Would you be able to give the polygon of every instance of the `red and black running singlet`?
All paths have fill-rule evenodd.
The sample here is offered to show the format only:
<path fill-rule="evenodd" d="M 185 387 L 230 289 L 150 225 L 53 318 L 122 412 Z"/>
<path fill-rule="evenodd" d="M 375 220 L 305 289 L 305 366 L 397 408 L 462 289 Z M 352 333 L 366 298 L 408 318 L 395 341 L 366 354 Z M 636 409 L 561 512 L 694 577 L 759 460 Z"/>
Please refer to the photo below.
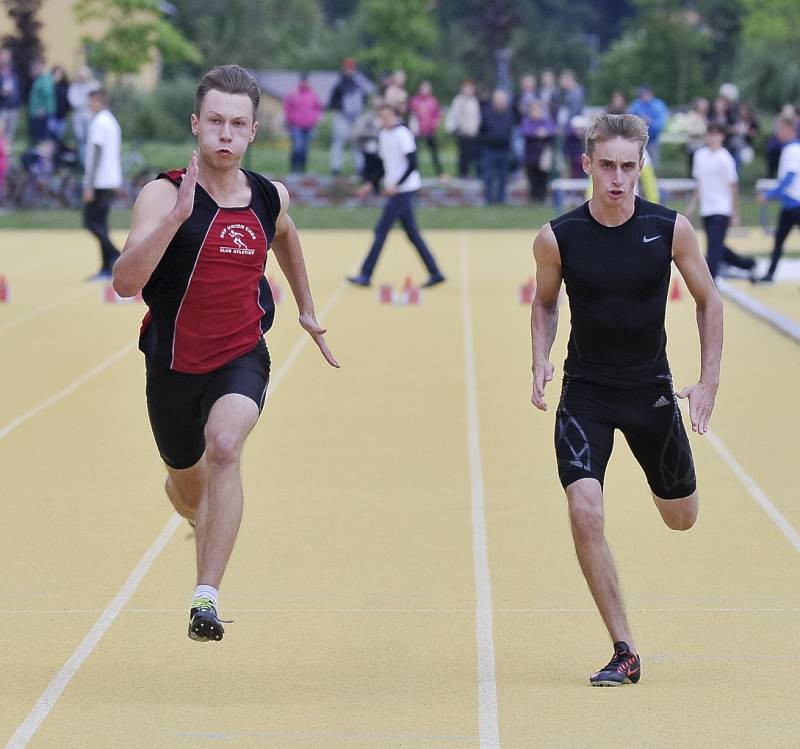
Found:
<path fill-rule="evenodd" d="M 149 309 L 141 325 L 139 349 L 157 365 L 187 373 L 206 373 L 219 368 L 253 348 L 272 324 L 275 310 L 272 295 L 264 273 L 268 250 L 274 238 L 280 207 L 280 198 L 276 187 L 259 173 L 243 170 L 250 182 L 252 196 L 250 205 L 240 208 L 221 208 L 199 184 L 196 188 L 193 212 L 178 230 L 143 290 L 143 297 Z M 158 176 L 179 186 L 186 170 L 163 173 Z"/>

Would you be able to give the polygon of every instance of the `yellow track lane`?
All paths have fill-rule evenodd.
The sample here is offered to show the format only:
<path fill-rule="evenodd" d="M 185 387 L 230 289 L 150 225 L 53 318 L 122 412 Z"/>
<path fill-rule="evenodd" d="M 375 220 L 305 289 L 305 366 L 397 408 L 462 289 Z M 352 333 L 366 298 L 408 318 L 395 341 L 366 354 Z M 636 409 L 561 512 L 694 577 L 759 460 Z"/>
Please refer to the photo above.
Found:
<path fill-rule="evenodd" d="M 601 740 L 637 746 L 794 746 L 800 723 L 796 716 L 800 556 L 706 439 L 691 436 L 701 491 L 701 519 L 688 534 L 663 527 L 623 438 L 618 438 L 607 476 L 607 528 L 643 661 L 642 682 L 619 690 L 590 689 L 586 677 L 610 656 L 610 646 L 575 559 L 553 453 L 552 435 L 568 321 L 565 307 L 553 356 L 558 376 L 548 389 L 549 413 L 538 413 L 530 404 L 529 310 L 517 301 L 518 288 L 533 272 L 530 232 L 425 232 L 449 279 L 415 307 L 379 306 L 376 291 L 341 286 L 342 278 L 370 244 L 368 232 L 303 232 L 318 312 L 330 301 L 329 342 L 343 369 L 330 370 L 309 340 L 281 382 L 275 381 L 302 336 L 291 300 L 281 305 L 269 340 L 275 387 L 244 454 L 245 518 L 221 591 L 221 616 L 234 620 L 221 644 L 193 644 L 185 635 L 187 606 L 194 582 L 193 539 L 182 523 L 34 735 L 30 747 L 204 746 L 269 747 L 478 747 L 478 696 L 461 263 L 468 256 L 494 621 L 500 742 L 503 747 L 582 747 Z M 160 464 L 147 423 L 142 358 L 135 347 L 0 439 L 3 473 L 0 494 L 6 514 L 0 558 L 4 573 L 6 643 L 0 662 L 7 679 L 0 719 L 0 737 L 6 742 L 109 603 L 170 517 Z M 98 288 L 83 292 L 96 249 L 84 233 L 4 233 L 0 271 L 15 277 L 13 303 L 0 308 L 0 345 L 6 353 L 0 378 L 0 429 L 62 390 L 135 340 L 142 305 L 103 305 Z M 728 304 L 725 361 L 713 430 L 795 529 L 800 530 L 792 441 L 800 407 L 795 391 L 800 349 L 770 329 Z M 678 386 L 697 377 L 697 340 L 693 304 L 685 298 L 669 305 L 670 358 Z M 400 232 L 393 232 L 374 284 L 425 278 L 416 256 Z M 55 308 L 3 329 L 3 321 L 53 301 L 55 293 L 75 294 Z M 51 279 L 38 279 L 14 249 L 24 240 L 28 263 L 43 262 Z"/>

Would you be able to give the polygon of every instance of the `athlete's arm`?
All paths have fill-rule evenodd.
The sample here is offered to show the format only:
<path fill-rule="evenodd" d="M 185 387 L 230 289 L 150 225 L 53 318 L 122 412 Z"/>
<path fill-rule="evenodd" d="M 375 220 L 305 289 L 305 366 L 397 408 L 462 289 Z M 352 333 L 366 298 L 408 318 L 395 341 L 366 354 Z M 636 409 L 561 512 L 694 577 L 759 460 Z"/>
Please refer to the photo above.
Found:
<path fill-rule="evenodd" d="M 673 259 L 695 301 L 701 351 L 701 370 L 698 383 L 676 393 L 679 398 L 689 398 L 689 412 L 692 429 L 699 434 L 705 434 L 713 410 L 715 398 L 719 383 L 723 336 L 723 307 L 721 297 L 709 272 L 707 264 L 700 252 L 696 235 L 687 218 L 679 214 L 676 222 L 673 240 Z"/>
<path fill-rule="evenodd" d="M 285 186 L 278 182 L 273 182 L 278 191 L 281 202 L 281 210 L 276 223 L 276 231 L 272 246 L 276 258 L 289 284 L 298 307 L 300 324 L 310 335 L 319 348 L 326 361 L 333 367 L 340 367 L 329 349 L 324 339 L 324 334 L 328 331 L 320 326 L 317 321 L 306 268 L 299 236 L 293 221 L 287 212 L 289 204 L 289 195 Z"/>
<path fill-rule="evenodd" d="M 562 271 L 557 241 L 549 224 L 545 224 L 536 236 L 533 245 L 533 251 L 536 264 L 536 288 L 531 311 L 531 321 L 533 386 L 532 403 L 541 410 L 547 410 L 547 405 L 544 399 L 544 390 L 547 383 L 553 379 L 554 367 L 549 358 L 558 326 L 558 301 L 562 280 Z"/>
<path fill-rule="evenodd" d="M 180 227 L 191 215 L 193 209 L 195 188 L 198 174 L 197 153 L 194 151 L 179 189 L 167 180 L 162 179 L 151 182 L 142 189 L 134 205 L 131 220 L 131 229 L 122 252 L 113 269 L 113 287 L 120 296 L 129 297 L 139 293 L 146 284 L 164 254 L 168 245 Z"/>

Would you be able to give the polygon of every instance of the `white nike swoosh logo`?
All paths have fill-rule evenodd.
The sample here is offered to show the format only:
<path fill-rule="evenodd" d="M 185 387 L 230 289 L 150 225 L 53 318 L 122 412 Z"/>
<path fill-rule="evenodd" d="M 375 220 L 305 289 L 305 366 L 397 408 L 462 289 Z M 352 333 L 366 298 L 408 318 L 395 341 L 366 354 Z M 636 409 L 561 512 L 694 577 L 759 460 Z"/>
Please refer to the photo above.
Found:
<path fill-rule="evenodd" d="M 643 243 L 648 243 L 653 241 L 661 237 L 661 235 L 657 235 L 652 237 L 647 237 L 646 234 L 643 238 Z"/>

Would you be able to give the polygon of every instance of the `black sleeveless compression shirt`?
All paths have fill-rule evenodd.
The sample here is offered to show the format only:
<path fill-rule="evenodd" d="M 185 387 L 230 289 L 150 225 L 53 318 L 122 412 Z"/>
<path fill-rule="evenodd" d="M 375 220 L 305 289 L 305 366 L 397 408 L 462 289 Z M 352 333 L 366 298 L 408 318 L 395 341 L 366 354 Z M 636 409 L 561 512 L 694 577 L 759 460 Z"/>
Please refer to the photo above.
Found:
<path fill-rule="evenodd" d="M 589 211 L 588 202 L 550 222 L 558 244 L 571 315 L 571 330 L 564 370 L 567 375 L 603 383 L 648 383 L 669 373 L 666 351 L 665 316 L 671 269 L 672 244 L 677 212 L 636 197 L 634 212 L 629 220 L 617 227 L 607 227 L 596 221 Z"/>

